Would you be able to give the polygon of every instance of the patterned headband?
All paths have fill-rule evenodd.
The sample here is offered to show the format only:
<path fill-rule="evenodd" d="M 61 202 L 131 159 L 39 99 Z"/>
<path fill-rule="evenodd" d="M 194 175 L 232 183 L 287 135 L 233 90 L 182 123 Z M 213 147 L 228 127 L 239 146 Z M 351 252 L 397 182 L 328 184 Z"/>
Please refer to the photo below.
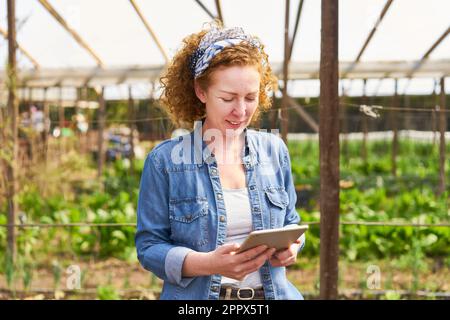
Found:
<path fill-rule="evenodd" d="M 197 49 L 192 55 L 190 59 L 190 68 L 194 79 L 198 78 L 208 67 L 212 59 L 219 53 L 228 47 L 237 45 L 243 42 L 245 42 L 257 48 L 261 49 L 261 43 L 255 38 L 245 33 L 242 28 L 236 26 L 235 28 L 223 29 L 214 28 L 203 36 Z"/>

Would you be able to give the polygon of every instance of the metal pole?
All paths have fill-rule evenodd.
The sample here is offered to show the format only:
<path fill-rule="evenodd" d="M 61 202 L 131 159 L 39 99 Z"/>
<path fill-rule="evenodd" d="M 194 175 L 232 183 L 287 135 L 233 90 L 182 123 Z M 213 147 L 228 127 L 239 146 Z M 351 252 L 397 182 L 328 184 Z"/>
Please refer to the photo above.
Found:
<path fill-rule="evenodd" d="M 81 153 L 82 152 L 81 145 L 81 135 L 79 130 L 78 129 L 78 115 L 80 107 L 81 90 L 83 90 L 80 88 L 76 88 L 76 98 L 74 110 L 74 115 L 72 119 L 73 122 L 74 120 L 75 126 L 75 134 L 77 138 L 75 143 L 77 151 Z"/>
<path fill-rule="evenodd" d="M 440 139 L 440 163 L 439 170 L 440 172 L 438 193 L 439 195 L 445 192 L 446 188 L 445 173 L 445 162 L 446 158 L 445 155 L 446 151 L 445 138 L 445 134 L 447 126 L 446 118 L 446 114 L 445 112 L 446 108 L 445 79 L 443 76 L 440 81 L 440 108 L 439 117 Z"/>
<path fill-rule="evenodd" d="M 87 105 L 88 105 L 90 101 L 89 92 L 89 88 L 87 85 L 83 85 L 85 86 L 82 86 L 81 97 L 81 101 Z M 83 152 L 86 152 L 89 148 L 86 146 L 90 146 L 91 142 L 91 136 L 88 131 L 84 136 L 83 134 Z M 89 127 L 88 130 L 93 128 Z M 84 115 L 87 117 L 87 114 Z"/>
<path fill-rule="evenodd" d="M 134 161 L 134 137 L 135 127 L 136 127 L 134 122 L 135 118 L 134 108 L 134 101 L 132 95 L 132 89 L 131 84 L 128 89 L 129 89 L 128 106 L 128 116 L 130 132 L 130 144 L 131 148 L 130 153 L 130 174 L 133 175 L 134 173 L 133 163 Z"/>
<path fill-rule="evenodd" d="M 41 4 L 58 22 L 66 31 L 70 33 L 77 43 L 85 49 L 95 60 L 97 64 L 102 69 L 104 65 L 102 61 L 99 57 L 87 43 L 81 37 L 74 29 L 72 29 L 64 19 L 54 8 L 48 1 L 49 0 L 38 0 Z"/>
<path fill-rule="evenodd" d="M 222 25 L 224 25 L 223 13 L 222 12 L 221 4 L 220 0 L 215 0 L 216 7 L 217 11 L 217 16 L 220 21 L 221 21 Z"/>
<path fill-rule="evenodd" d="M 436 79 L 435 78 L 434 86 L 432 94 L 432 99 L 433 107 L 431 125 L 431 129 L 433 133 L 433 139 L 432 141 L 433 149 L 436 144 L 437 129 L 436 118 L 436 110 L 439 103 L 438 100 L 437 93 L 436 95 L 437 91 L 438 80 Z"/>
<path fill-rule="evenodd" d="M 338 71 L 338 1 L 332 0 L 322 0 L 321 31 L 320 89 L 320 105 L 319 110 L 320 128 L 319 132 L 320 164 L 320 209 L 321 213 L 320 226 L 320 293 L 321 299 L 336 299 L 338 295 L 338 268 L 339 246 L 339 120 L 339 97 L 338 86 L 339 82 Z"/>
<path fill-rule="evenodd" d="M 293 109 L 306 123 L 314 132 L 318 133 L 319 131 L 319 127 L 317 123 L 301 105 L 297 103 L 297 101 L 291 97 L 288 97 L 288 101 L 289 105 L 293 107 Z"/>
<path fill-rule="evenodd" d="M 143 15 L 136 3 L 135 0 L 129 0 L 133 7 L 149 33 L 158 47 L 166 63 L 167 64 L 168 64 L 170 60 L 168 55 L 155 33 L 148 22 Z"/>
<path fill-rule="evenodd" d="M 283 73 L 283 84 L 282 95 L 281 118 L 281 132 L 282 138 L 287 145 L 288 121 L 288 113 L 286 109 L 288 105 L 287 87 L 288 81 L 288 74 L 289 56 L 288 58 L 290 48 L 289 29 L 290 2 L 290 0 L 285 0 L 285 17 L 284 40 L 284 50 Z"/>
<path fill-rule="evenodd" d="M 7 7 L 8 33 L 8 75 L 9 81 L 8 108 L 9 128 L 8 139 L 10 142 L 9 150 L 11 158 L 6 161 L 7 192 L 8 212 L 7 220 L 9 225 L 7 231 L 7 241 L 8 245 L 7 252 L 7 256 L 13 264 L 14 263 L 16 254 L 16 239 L 15 228 L 11 225 L 15 223 L 18 210 L 18 203 L 15 194 L 18 190 L 18 184 L 16 170 L 18 147 L 18 130 L 17 125 L 18 111 L 18 107 L 16 99 L 16 82 L 17 78 L 16 61 L 16 40 L 15 17 L 15 0 L 7 0 Z"/>
<path fill-rule="evenodd" d="M 387 0 L 385 5 L 382 10 L 379 17 L 375 23 L 375 24 L 365 41 L 356 58 L 355 59 L 344 72 L 342 75 L 342 78 L 346 77 L 347 74 L 352 71 L 359 62 L 368 45 L 382 21 L 393 1 L 394 0 Z"/>
<path fill-rule="evenodd" d="M 444 40 L 450 33 L 450 25 L 444 32 L 433 44 L 421 58 L 419 61 L 417 61 L 412 70 L 408 73 L 407 77 L 412 77 L 413 73 L 415 73 L 423 64 L 428 58 L 431 54 Z"/>
<path fill-rule="evenodd" d="M 298 28 L 300 21 L 301 14 L 303 6 L 304 0 L 300 0 L 297 12 L 296 19 L 293 36 L 290 42 L 289 54 L 288 56 L 290 61 L 291 59 L 291 58 L 295 41 L 297 33 L 298 33 Z"/>
<path fill-rule="evenodd" d="M 58 112 L 59 118 L 59 124 L 61 132 L 65 124 L 65 117 L 63 105 L 63 98 L 62 87 L 59 87 L 59 102 L 58 100 L 59 108 Z"/>
<path fill-rule="evenodd" d="M 59 89 L 58 110 L 58 117 L 60 130 L 60 134 L 58 146 L 59 146 L 60 155 L 59 159 L 61 159 L 61 155 L 66 152 L 66 142 L 63 133 L 65 125 L 65 117 L 63 103 L 63 97 L 62 88 L 60 85 Z"/>
<path fill-rule="evenodd" d="M 405 130 L 411 130 L 412 128 L 411 116 L 409 114 L 405 114 L 404 119 L 403 125 Z M 410 95 L 407 95 L 406 92 L 405 92 L 402 97 L 401 100 L 404 106 L 407 107 L 411 106 L 411 104 Z"/>
<path fill-rule="evenodd" d="M 50 129 L 51 129 L 49 124 L 50 120 L 50 109 L 49 111 L 50 106 L 48 101 L 47 98 L 48 88 L 46 87 L 45 86 L 44 91 L 43 109 L 44 117 L 44 132 L 43 136 L 39 137 L 39 143 L 43 145 L 43 152 L 42 156 L 45 164 L 47 167 L 49 148 L 49 133 Z"/>
<path fill-rule="evenodd" d="M 342 143 L 342 150 L 343 156 L 342 158 L 345 163 L 347 163 L 349 154 L 348 149 L 348 133 L 349 129 L 348 126 L 348 122 L 346 110 L 347 96 L 346 88 L 344 86 L 342 81 L 341 86 L 341 88 L 342 94 L 340 98 L 339 113 L 341 118 L 342 126 L 342 132 L 343 136 Z"/>
<path fill-rule="evenodd" d="M 392 174 L 394 177 L 397 175 L 396 164 L 396 160 L 398 152 L 398 132 L 397 115 L 397 111 L 392 109 L 391 114 L 391 124 L 393 132 L 392 149 Z M 392 103 L 394 108 L 398 107 L 398 79 L 395 79 L 395 92 L 393 97 L 393 101 Z"/>
<path fill-rule="evenodd" d="M 200 0 L 195 0 L 198 5 L 205 11 L 210 18 L 214 20 L 216 18 L 208 9 Z"/>
<path fill-rule="evenodd" d="M 104 95 L 104 87 L 102 87 L 100 91 L 99 93 L 98 91 L 99 97 L 98 122 L 98 129 L 97 127 L 98 135 L 98 170 L 97 175 L 98 173 L 98 178 L 101 179 L 103 171 L 104 163 L 105 159 L 104 152 L 104 140 L 103 135 L 104 137 L 105 118 L 106 114 L 105 113 L 106 109 Z"/>
<path fill-rule="evenodd" d="M 21 51 L 30 61 L 33 65 L 35 69 L 39 69 L 40 67 L 39 63 L 32 57 L 26 49 L 24 49 L 16 40 L 17 49 Z M 8 33 L 4 30 L 1 27 L 0 29 L 0 33 L 4 38 L 8 40 Z"/>

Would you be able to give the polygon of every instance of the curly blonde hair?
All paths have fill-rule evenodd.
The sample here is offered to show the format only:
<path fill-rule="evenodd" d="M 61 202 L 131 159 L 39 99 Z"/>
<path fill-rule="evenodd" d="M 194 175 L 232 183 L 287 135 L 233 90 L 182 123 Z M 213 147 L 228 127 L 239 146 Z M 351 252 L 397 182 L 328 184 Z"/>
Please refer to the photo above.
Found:
<path fill-rule="evenodd" d="M 197 48 L 202 38 L 210 29 L 205 29 L 197 33 L 192 34 L 183 39 L 183 44 L 181 48 L 175 55 L 160 79 L 160 82 L 162 91 L 160 99 L 161 104 L 165 107 L 173 123 L 182 127 L 192 127 L 193 123 L 206 116 L 206 110 L 205 106 L 198 98 L 195 93 L 194 86 L 194 79 L 190 67 L 190 61 L 191 57 Z M 263 44 L 257 48 L 245 42 L 241 42 L 240 44 L 226 48 L 212 59 L 208 68 L 196 80 L 202 89 L 206 90 L 211 80 L 211 74 L 220 67 L 239 66 L 256 66 L 261 76 L 259 96 L 259 105 L 253 117 L 253 121 L 258 119 L 261 111 L 267 111 L 272 106 L 271 92 L 275 91 L 277 86 L 277 80 L 273 73 L 268 61 L 268 55 L 265 53 Z"/>

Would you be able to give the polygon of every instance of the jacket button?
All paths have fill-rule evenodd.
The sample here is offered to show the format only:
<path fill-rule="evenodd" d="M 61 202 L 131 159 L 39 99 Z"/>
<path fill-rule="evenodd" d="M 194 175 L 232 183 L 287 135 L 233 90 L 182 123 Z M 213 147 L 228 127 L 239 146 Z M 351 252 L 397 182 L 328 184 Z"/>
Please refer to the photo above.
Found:
<path fill-rule="evenodd" d="M 218 292 L 218 286 L 214 285 L 215 286 L 212 286 L 211 290 L 214 292 Z"/>
<path fill-rule="evenodd" d="M 192 215 L 187 215 L 186 218 L 187 221 L 191 221 L 192 217 Z"/>
<path fill-rule="evenodd" d="M 223 197 L 223 196 L 220 192 L 218 195 L 217 193 L 217 198 L 220 199 L 224 198 Z"/>
<path fill-rule="evenodd" d="M 213 168 L 212 170 L 211 168 L 211 172 L 213 175 L 217 175 L 217 169 Z"/>
<path fill-rule="evenodd" d="M 250 188 L 250 190 L 255 190 L 255 186 L 253 185 L 251 185 Z"/>
<path fill-rule="evenodd" d="M 225 220 L 226 220 L 224 216 L 220 216 L 220 222 L 225 222 Z"/>

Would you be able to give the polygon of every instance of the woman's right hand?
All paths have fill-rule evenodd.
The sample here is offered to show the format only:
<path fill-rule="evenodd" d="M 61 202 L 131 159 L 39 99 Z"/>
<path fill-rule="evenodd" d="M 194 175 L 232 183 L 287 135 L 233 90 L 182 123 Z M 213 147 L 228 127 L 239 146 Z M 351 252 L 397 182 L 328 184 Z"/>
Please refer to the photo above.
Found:
<path fill-rule="evenodd" d="M 258 270 L 265 262 L 267 260 L 271 258 L 275 251 L 275 248 L 268 248 L 264 245 L 249 249 L 240 253 L 235 252 L 240 248 L 240 245 L 235 243 L 233 244 L 226 244 L 217 248 L 217 249 L 208 253 L 209 263 L 210 267 L 214 274 L 220 274 L 227 277 L 241 281 L 247 275 Z"/>

